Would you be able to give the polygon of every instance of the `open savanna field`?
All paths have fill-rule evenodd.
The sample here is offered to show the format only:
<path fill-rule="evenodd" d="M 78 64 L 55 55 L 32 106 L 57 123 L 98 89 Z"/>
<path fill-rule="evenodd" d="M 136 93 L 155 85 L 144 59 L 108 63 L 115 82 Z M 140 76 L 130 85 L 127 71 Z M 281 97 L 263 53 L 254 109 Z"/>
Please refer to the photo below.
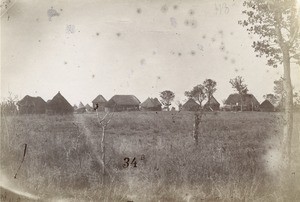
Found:
<path fill-rule="evenodd" d="M 65 116 L 31 115 L 1 117 L 1 175 L 5 177 L 6 186 L 14 187 L 34 194 L 45 200 L 55 201 L 61 199 L 69 201 L 255 201 L 276 201 L 281 198 L 278 194 L 279 154 L 280 139 L 284 122 L 281 113 L 249 112 L 225 112 L 205 113 L 200 124 L 200 133 L 199 144 L 196 146 L 192 135 L 194 120 L 194 114 L 190 112 L 122 112 L 115 113 L 105 132 L 106 160 L 106 168 L 104 185 L 102 185 L 101 144 L 102 131 L 95 113 L 91 114 L 77 114 Z M 294 113 L 294 137 L 300 134 L 300 114 Z M 22 160 L 24 149 L 24 144 L 28 144 L 24 161 L 16 178 L 14 176 Z M 295 177 L 299 177 L 299 167 L 295 167 Z M 129 158 L 128 168 L 124 158 Z M 103 117 L 104 113 L 98 116 Z"/>

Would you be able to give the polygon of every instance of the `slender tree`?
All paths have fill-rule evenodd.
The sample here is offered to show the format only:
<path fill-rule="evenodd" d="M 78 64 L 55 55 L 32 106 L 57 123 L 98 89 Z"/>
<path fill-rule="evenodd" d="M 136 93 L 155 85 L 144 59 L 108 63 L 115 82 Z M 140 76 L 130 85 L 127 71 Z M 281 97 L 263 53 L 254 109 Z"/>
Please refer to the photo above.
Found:
<path fill-rule="evenodd" d="M 98 109 L 96 109 L 96 111 L 98 122 L 102 130 L 101 145 L 101 154 L 102 172 L 102 185 L 105 185 L 106 166 L 106 145 L 105 141 L 106 135 L 106 129 L 113 117 L 114 113 L 113 111 L 112 113 L 108 112 L 101 118 L 99 116 Z"/>
<path fill-rule="evenodd" d="M 248 85 L 244 84 L 244 79 L 240 76 L 235 77 L 234 79 L 230 79 L 229 83 L 232 85 L 232 89 L 233 88 L 239 93 L 241 100 L 241 111 L 243 111 L 243 99 L 245 94 L 247 94 L 248 90 L 247 86 Z"/>
<path fill-rule="evenodd" d="M 189 98 L 191 98 L 199 102 L 200 106 L 201 107 L 202 107 L 202 103 L 205 98 L 206 98 L 205 87 L 202 85 L 200 84 L 196 86 L 190 91 L 187 91 L 183 94 Z"/>
<path fill-rule="evenodd" d="M 210 103 L 211 98 L 217 89 L 216 90 L 216 85 L 217 85 L 216 81 L 215 81 L 211 79 L 206 79 L 203 83 L 204 88 L 205 86 L 205 91 L 208 101 L 209 105 Z"/>
<path fill-rule="evenodd" d="M 200 108 L 195 111 L 194 116 L 193 135 L 193 137 L 195 141 L 195 145 L 198 146 L 200 132 L 200 128 L 199 126 L 201 122 L 202 118 L 203 114 L 204 116 L 204 112 L 202 109 L 202 103 L 206 96 L 205 86 L 201 84 L 200 84 L 196 86 L 190 91 L 187 91 L 183 94 L 189 98 L 191 98 L 198 102 L 200 104 Z"/>
<path fill-rule="evenodd" d="M 275 67 L 283 67 L 284 73 L 283 77 L 284 89 L 286 97 L 284 100 L 285 116 L 285 121 L 283 136 L 281 141 L 282 143 L 282 160 L 285 173 L 290 173 L 291 165 L 291 150 L 293 123 L 293 114 L 292 110 L 293 104 L 293 92 L 290 72 L 291 70 L 291 63 L 294 62 L 299 65 L 300 63 L 300 34 L 299 29 L 300 25 L 299 10 L 299 3 L 297 6 L 297 0 L 246 0 L 243 5 L 247 9 L 242 12 L 247 15 L 247 19 L 239 21 L 242 26 L 247 27 L 247 31 L 258 36 L 257 41 L 254 41 L 252 46 L 257 53 L 257 57 L 266 56 L 268 65 Z"/>
<path fill-rule="evenodd" d="M 17 106 L 16 104 L 18 100 L 18 96 L 17 95 L 13 95 L 12 92 L 9 92 L 9 96 L 0 103 L 1 113 L 3 115 L 13 115 L 17 114 Z"/>
<path fill-rule="evenodd" d="M 175 94 L 171 91 L 170 90 L 166 90 L 160 93 L 160 95 L 162 104 L 166 107 L 167 107 L 167 108 L 169 112 L 169 107 L 174 99 L 175 98 Z"/>

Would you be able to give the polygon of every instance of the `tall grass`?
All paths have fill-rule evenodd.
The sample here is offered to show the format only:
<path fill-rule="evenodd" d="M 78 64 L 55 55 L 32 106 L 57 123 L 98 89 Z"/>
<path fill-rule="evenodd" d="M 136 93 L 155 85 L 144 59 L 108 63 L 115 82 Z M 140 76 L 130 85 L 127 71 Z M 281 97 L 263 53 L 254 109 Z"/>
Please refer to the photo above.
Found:
<path fill-rule="evenodd" d="M 204 116 L 200 128 L 199 145 L 195 145 L 192 135 L 193 125 L 193 114 L 186 112 L 117 112 L 106 131 L 106 186 L 101 186 L 102 176 L 101 172 L 102 168 L 99 159 L 101 155 L 101 131 L 95 114 L 81 114 L 66 116 L 58 116 L 36 115 L 2 117 L 1 126 L 1 170 L 17 184 L 46 199 L 57 199 L 62 198 L 81 201 L 124 201 L 128 200 L 139 201 L 222 201 L 226 200 L 247 201 L 273 201 L 277 189 L 276 176 L 271 172 L 266 163 L 266 157 L 275 145 L 270 144 L 270 140 L 280 136 L 282 129 L 280 114 L 247 112 L 243 113 L 222 112 L 218 113 L 209 113 Z M 22 157 L 24 143 L 28 144 L 28 151 L 17 178 L 12 179 Z M 131 159 L 136 158 L 137 168 L 131 165 L 127 168 L 123 167 L 125 156 Z M 297 114 L 296 120 L 300 119 Z M 144 155 L 145 159 L 141 160 Z"/>

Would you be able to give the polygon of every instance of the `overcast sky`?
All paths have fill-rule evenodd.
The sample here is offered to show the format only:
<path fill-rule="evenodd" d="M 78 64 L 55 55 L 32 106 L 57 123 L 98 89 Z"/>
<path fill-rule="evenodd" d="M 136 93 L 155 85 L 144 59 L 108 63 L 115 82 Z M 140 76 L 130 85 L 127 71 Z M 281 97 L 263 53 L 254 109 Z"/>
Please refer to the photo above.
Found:
<path fill-rule="evenodd" d="M 23 99 L 24 95 L 40 96 L 46 101 L 51 98 L 59 91 L 72 104 L 78 104 L 81 100 L 84 104 L 89 103 L 100 93 L 108 100 L 115 94 L 135 94 L 142 102 L 148 97 L 159 97 L 159 92 L 166 90 L 172 90 L 175 94 L 175 100 L 185 101 L 184 91 L 189 90 L 194 86 L 201 83 L 207 78 L 211 78 L 217 82 L 217 90 L 215 96 L 220 102 L 234 92 L 229 83 L 230 79 L 239 75 L 243 76 L 250 92 L 261 102 L 264 94 L 273 92 L 273 81 L 282 75 L 282 67 L 277 69 L 267 66 L 265 58 L 258 58 L 251 47 L 253 36 L 248 35 L 245 29 L 238 24 L 238 20 L 242 18 L 242 1 L 225 0 L 211 1 L 207 0 L 173 1 L 95 0 L 72 0 L 58 1 L 18 0 L 12 2 L 7 12 L 3 11 L 1 19 L 1 98 L 6 97 L 9 91 Z M 293 65 L 292 70 L 293 84 L 296 90 L 300 89 L 299 77 L 300 73 L 299 66 Z"/>

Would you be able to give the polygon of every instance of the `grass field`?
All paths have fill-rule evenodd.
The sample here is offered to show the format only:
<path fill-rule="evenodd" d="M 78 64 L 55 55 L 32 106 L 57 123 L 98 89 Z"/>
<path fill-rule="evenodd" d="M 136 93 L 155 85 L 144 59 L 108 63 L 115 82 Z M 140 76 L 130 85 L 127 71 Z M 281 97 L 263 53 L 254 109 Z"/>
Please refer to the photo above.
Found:
<path fill-rule="evenodd" d="M 277 194 L 278 186 L 278 160 L 280 136 L 282 132 L 282 115 L 278 113 L 248 112 L 239 113 L 229 112 L 208 113 L 202 118 L 199 145 L 195 145 L 192 135 L 193 127 L 193 113 L 183 112 L 123 112 L 115 114 L 106 131 L 106 165 L 105 186 L 100 185 L 102 181 L 101 148 L 101 140 L 102 130 L 98 123 L 96 114 L 78 114 L 67 116 L 30 115 L 24 116 L 2 117 L 1 124 L 1 175 L 6 176 L 7 185 L 18 187 L 47 200 L 94 201 L 255 201 L 276 201 L 280 198 Z M 27 154 L 16 179 L 14 175 L 22 159 L 25 142 L 27 146 Z M 300 114 L 295 114 L 294 136 L 298 135 L 300 119 Z M 123 158 L 130 158 L 129 167 L 123 168 L 126 164 Z M 136 167 L 132 161 L 135 157 Z"/>

